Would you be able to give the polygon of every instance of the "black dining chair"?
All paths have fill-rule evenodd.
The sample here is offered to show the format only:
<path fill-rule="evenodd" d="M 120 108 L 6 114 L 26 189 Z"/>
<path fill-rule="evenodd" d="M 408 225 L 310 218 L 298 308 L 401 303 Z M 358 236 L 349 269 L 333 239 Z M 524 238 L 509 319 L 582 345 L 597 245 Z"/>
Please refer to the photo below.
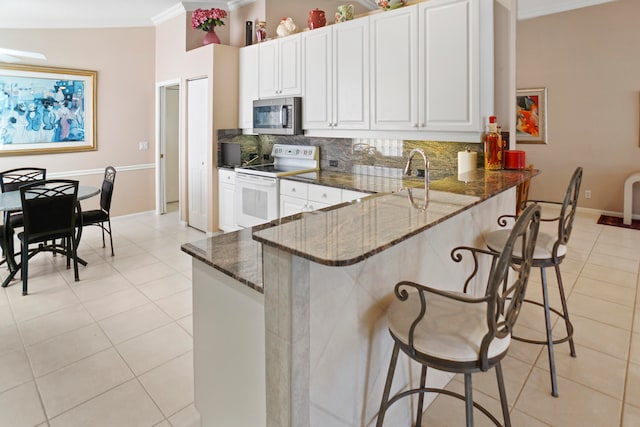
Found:
<path fill-rule="evenodd" d="M 20 192 L 23 216 L 23 222 L 24 230 L 17 235 L 21 243 L 21 272 L 23 287 L 22 294 L 26 296 L 28 287 L 28 261 L 39 252 L 47 251 L 61 254 L 67 256 L 67 269 L 71 259 L 73 260 L 75 281 L 79 281 L 77 250 L 77 242 L 75 230 L 76 222 L 76 211 L 78 187 L 78 181 L 58 179 L 56 180 L 47 180 L 24 185 L 20 187 Z M 55 244 L 58 239 L 62 240 L 62 244 Z M 34 247 L 29 245 L 38 245 Z"/>
<path fill-rule="evenodd" d="M 389 329 L 394 345 L 376 426 L 382 427 L 385 415 L 389 407 L 400 399 L 412 395 L 418 394 L 416 425 L 421 427 L 424 393 L 438 393 L 465 400 L 466 426 L 473 426 L 473 409 L 477 408 L 495 424 L 500 425 L 499 421 L 485 408 L 472 399 L 472 373 L 495 369 L 505 427 L 511 425 L 501 363 L 509 348 L 512 331 L 519 314 L 526 290 L 536 240 L 540 223 L 540 206 L 532 204 L 522 214 L 513 228 L 501 252 L 463 246 L 452 250 L 451 255 L 454 262 L 463 262 L 463 253 L 469 252 L 474 265 L 468 265 L 471 272 L 461 287 L 462 292 L 446 291 L 404 280 L 395 286 L 395 299 L 387 311 Z M 419 388 L 401 389 L 390 399 L 390 393 L 398 357 L 400 351 L 422 366 Z M 449 372 L 464 374 L 464 395 L 445 389 L 426 387 L 427 367 Z M 477 282 L 480 257 L 485 257 L 490 265 L 486 288 L 483 296 L 474 296 L 467 293 L 468 284 Z M 505 283 L 515 255 L 523 261 L 516 269 L 517 275 L 509 284 Z"/>
<path fill-rule="evenodd" d="M 17 191 L 21 185 L 33 182 L 42 181 L 46 179 L 46 168 L 24 167 L 26 168 L 16 168 L 0 172 L 0 191 L 4 193 L 11 191 Z M 8 220 L 8 225 L 13 228 L 22 227 L 22 212 L 5 212 L 5 225 Z"/>
<path fill-rule="evenodd" d="M 106 246 L 105 241 L 105 231 L 109 234 L 111 249 L 111 256 L 114 256 L 112 233 L 110 218 L 110 210 L 116 174 L 115 168 L 111 166 L 107 166 L 105 170 L 104 176 L 101 189 L 100 204 L 100 209 L 82 211 L 81 214 L 80 227 L 91 226 L 99 226 L 102 230 L 103 249 Z"/>

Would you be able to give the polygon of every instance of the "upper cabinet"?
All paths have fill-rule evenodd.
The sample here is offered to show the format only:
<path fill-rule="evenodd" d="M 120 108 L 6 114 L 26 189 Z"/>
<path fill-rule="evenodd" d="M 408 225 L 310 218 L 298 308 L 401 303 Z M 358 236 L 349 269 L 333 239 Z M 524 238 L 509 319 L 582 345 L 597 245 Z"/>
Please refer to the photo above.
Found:
<path fill-rule="evenodd" d="M 300 96 L 302 93 L 301 86 L 301 57 L 300 34 L 294 35 L 262 43 L 259 44 L 259 90 L 260 98 L 264 98 L 284 96 Z"/>
<path fill-rule="evenodd" d="M 303 129 L 369 129 L 369 29 L 368 18 L 363 18 L 302 33 L 303 71 Z"/>
<path fill-rule="evenodd" d="M 419 41 L 418 45 L 419 77 L 418 92 L 419 98 L 418 123 L 420 128 L 429 131 L 482 131 L 483 125 L 480 115 L 480 2 L 473 0 L 438 0 L 419 4 Z"/>
<path fill-rule="evenodd" d="M 480 109 L 480 2 L 471 0 L 433 0 L 371 17 L 372 129 L 389 130 L 451 132 L 482 132 L 482 121 Z"/>
<path fill-rule="evenodd" d="M 408 6 L 384 13 L 379 13 L 370 17 L 371 42 L 370 46 L 371 62 L 371 113 L 372 117 L 371 128 L 383 130 L 418 130 L 418 19 L 417 6 Z"/>
<path fill-rule="evenodd" d="M 241 79 L 252 78 L 259 82 L 257 89 L 254 84 L 241 94 L 241 103 L 250 103 L 241 109 L 241 128 L 252 128 L 250 106 L 257 90 L 260 98 L 287 96 L 302 96 L 303 129 L 308 136 L 422 139 L 445 141 L 481 142 L 485 120 L 494 113 L 494 42 L 493 1 L 465 0 L 432 0 L 379 13 L 258 44 L 258 65 L 254 56 L 241 63 Z"/>
<path fill-rule="evenodd" d="M 259 78 L 260 74 L 259 59 L 259 45 L 255 44 L 239 49 L 239 127 L 242 129 L 249 129 L 253 128 L 253 100 L 259 99 Z"/>

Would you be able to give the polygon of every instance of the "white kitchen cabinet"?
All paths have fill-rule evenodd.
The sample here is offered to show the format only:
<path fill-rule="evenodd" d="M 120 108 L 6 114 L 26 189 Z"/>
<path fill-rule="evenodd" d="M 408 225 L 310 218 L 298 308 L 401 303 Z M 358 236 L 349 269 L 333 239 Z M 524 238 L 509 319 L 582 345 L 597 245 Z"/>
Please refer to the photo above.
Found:
<path fill-rule="evenodd" d="M 280 181 L 280 216 L 283 217 L 303 212 L 312 211 L 370 195 L 371 194 L 314 184 L 310 184 L 286 179 Z"/>
<path fill-rule="evenodd" d="M 329 206 L 341 203 L 342 199 L 341 194 L 342 190 L 338 188 L 318 185 L 312 184 L 308 184 L 308 201 L 307 206 L 309 211 L 313 211 L 319 209 Z"/>
<path fill-rule="evenodd" d="M 421 130 L 448 131 L 482 131 L 483 124 L 480 115 L 480 4 L 485 2 L 470 0 L 435 0 L 419 4 L 419 73 L 419 126 Z"/>
<path fill-rule="evenodd" d="M 418 130 L 418 11 L 417 4 L 370 16 L 371 102 L 372 129 L 387 130 Z"/>
<path fill-rule="evenodd" d="M 342 192 L 341 202 L 347 202 L 352 201 L 357 199 L 361 199 L 370 196 L 371 194 L 351 190 L 343 189 Z"/>
<path fill-rule="evenodd" d="M 302 92 L 301 39 L 300 33 L 293 35 L 265 42 L 259 43 L 259 90 L 260 98 L 265 98 L 285 96 L 300 96 Z"/>
<path fill-rule="evenodd" d="M 280 217 L 283 217 L 306 211 L 308 199 L 308 184 L 284 179 L 280 180 Z"/>
<path fill-rule="evenodd" d="M 369 23 L 367 17 L 302 33 L 303 68 L 303 129 L 369 129 Z"/>
<path fill-rule="evenodd" d="M 259 65 L 259 44 L 239 48 L 239 128 L 244 129 L 253 129 L 253 100 L 260 98 L 259 87 L 260 68 Z"/>
<path fill-rule="evenodd" d="M 493 97 L 492 75 L 481 76 L 480 43 L 487 38 L 481 38 L 481 7 L 492 7 L 492 3 L 469 0 L 433 0 L 371 16 L 371 99 L 372 119 L 371 128 L 381 130 L 451 132 L 482 132 L 482 114 L 492 113 L 481 111 L 481 85 L 486 84 L 485 96 Z M 492 22 L 483 22 L 484 31 L 493 31 Z M 493 55 L 489 55 L 484 61 L 493 61 Z"/>
<path fill-rule="evenodd" d="M 235 171 L 228 169 L 218 169 L 219 195 L 218 199 L 219 207 L 219 229 L 226 232 L 240 229 L 237 225 L 235 209 Z"/>

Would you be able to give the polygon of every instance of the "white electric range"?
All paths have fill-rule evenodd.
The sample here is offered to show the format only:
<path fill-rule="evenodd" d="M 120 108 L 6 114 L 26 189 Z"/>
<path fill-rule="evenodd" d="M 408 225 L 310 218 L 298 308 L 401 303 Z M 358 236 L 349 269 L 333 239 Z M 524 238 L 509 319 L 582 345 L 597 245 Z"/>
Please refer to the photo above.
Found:
<path fill-rule="evenodd" d="M 274 163 L 251 166 L 235 167 L 235 196 L 237 225 L 241 227 L 252 227 L 279 218 L 279 177 L 302 174 L 306 176 L 314 174 L 319 170 L 319 147 L 313 146 L 274 144 L 271 155 Z"/>

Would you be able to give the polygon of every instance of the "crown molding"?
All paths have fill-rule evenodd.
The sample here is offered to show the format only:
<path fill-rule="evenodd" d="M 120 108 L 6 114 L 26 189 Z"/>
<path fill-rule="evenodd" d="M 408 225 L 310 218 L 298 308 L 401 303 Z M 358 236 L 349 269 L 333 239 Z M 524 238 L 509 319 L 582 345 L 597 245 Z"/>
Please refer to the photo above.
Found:
<path fill-rule="evenodd" d="M 616 0 L 544 0 L 519 0 L 518 5 L 518 20 L 525 20 L 551 14 L 569 11 L 570 10 L 593 6 L 614 1 Z"/>
<path fill-rule="evenodd" d="M 257 0 L 231 0 L 227 1 L 227 6 L 228 10 L 232 11 L 244 6 L 255 2 Z"/>
<path fill-rule="evenodd" d="M 179 16 L 185 12 L 186 10 L 182 3 L 178 3 L 161 13 L 151 18 L 152 21 L 155 27 L 175 17 Z"/>
<path fill-rule="evenodd" d="M 228 1 L 222 0 L 213 0 L 206 3 L 200 2 L 180 2 L 163 12 L 151 18 L 151 20 L 155 26 L 165 22 L 186 12 L 192 12 L 199 8 L 207 7 L 208 8 L 220 8 L 224 10 L 232 10 L 232 4 L 241 3 L 239 6 L 234 6 L 237 8 L 246 4 L 257 1 L 255 0 L 232 0 Z"/>

